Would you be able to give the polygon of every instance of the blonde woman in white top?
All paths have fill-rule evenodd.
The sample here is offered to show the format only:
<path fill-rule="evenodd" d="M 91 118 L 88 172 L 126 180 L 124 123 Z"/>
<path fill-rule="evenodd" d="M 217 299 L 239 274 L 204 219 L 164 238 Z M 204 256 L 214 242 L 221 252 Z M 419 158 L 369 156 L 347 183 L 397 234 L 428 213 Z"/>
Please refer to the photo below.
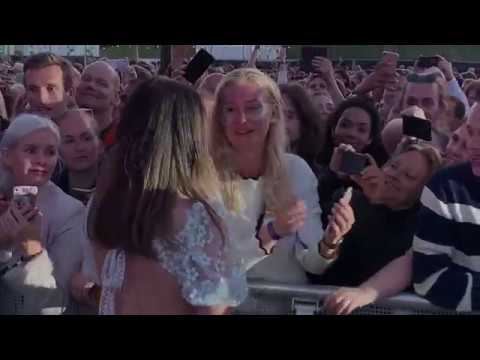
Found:
<path fill-rule="evenodd" d="M 290 283 L 307 283 L 306 272 L 321 273 L 323 268 L 318 246 L 323 236 L 316 178 L 306 162 L 299 157 L 285 152 L 285 128 L 281 105 L 281 94 L 275 82 L 257 69 L 240 69 L 227 74 L 217 90 L 211 132 L 212 147 L 211 151 L 222 180 L 223 192 L 233 201 L 225 203 L 230 212 L 224 219 L 228 225 L 229 234 L 234 239 L 236 256 L 241 259 L 244 271 L 250 270 L 248 277 Z"/>
<path fill-rule="evenodd" d="M 24 209 L 23 213 L 16 208 L 14 202 L 0 217 L 0 275 L 0 314 L 60 314 L 74 309 L 68 294 L 68 285 L 72 274 L 80 268 L 82 256 L 81 247 L 82 226 L 85 215 L 85 207 L 78 201 L 62 192 L 50 179 L 58 159 L 59 135 L 56 125 L 49 120 L 35 115 L 20 115 L 12 123 L 5 133 L 0 144 L 2 168 L 0 171 L 10 171 L 13 176 L 13 186 L 38 186 L 38 194 L 36 202 L 36 209 Z"/>

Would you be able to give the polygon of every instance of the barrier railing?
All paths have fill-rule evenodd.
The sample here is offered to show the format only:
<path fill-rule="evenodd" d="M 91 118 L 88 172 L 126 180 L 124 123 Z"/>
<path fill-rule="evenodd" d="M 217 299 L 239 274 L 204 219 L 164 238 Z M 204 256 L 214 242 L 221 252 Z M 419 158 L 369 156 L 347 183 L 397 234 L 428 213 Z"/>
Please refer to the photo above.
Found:
<path fill-rule="evenodd" d="M 248 299 L 240 306 L 236 309 L 235 314 L 240 315 L 284 315 L 288 314 L 307 315 L 321 315 L 323 302 L 326 297 L 339 288 L 330 286 L 304 285 L 289 285 L 273 283 L 261 281 L 249 281 L 249 286 L 250 290 Z M 400 294 L 377 302 L 354 311 L 352 315 L 463 315 L 480 314 L 478 313 L 460 313 L 435 306 L 423 298 L 410 293 L 402 293 Z"/>

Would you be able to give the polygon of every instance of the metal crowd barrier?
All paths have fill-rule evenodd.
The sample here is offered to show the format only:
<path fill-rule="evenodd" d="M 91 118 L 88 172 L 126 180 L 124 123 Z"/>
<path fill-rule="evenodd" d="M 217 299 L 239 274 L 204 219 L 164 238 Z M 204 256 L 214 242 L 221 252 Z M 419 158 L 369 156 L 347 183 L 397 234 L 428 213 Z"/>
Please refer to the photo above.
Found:
<path fill-rule="evenodd" d="M 235 310 L 235 315 L 323 315 L 322 308 L 324 298 L 339 288 L 330 286 L 306 285 L 291 285 L 279 284 L 254 280 L 256 281 L 249 281 L 249 296 L 245 302 Z M 351 315 L 463 315 L 480 314 L 478 313 L 461 313 L 437 307 L 433 305 L 425 299 L 410 293 L 401 293 L 401 294 L 382 300 L 354 311 Z"/>

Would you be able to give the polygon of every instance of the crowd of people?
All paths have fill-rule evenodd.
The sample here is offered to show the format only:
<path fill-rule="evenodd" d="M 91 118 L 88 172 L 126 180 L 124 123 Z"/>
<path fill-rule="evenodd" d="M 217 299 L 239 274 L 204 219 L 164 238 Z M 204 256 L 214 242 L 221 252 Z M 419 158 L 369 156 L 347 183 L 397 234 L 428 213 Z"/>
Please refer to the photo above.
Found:
<path fill-rule="evenodd" d="M 435 66 L 422 67 L 420 62 L 405 69 L 385 56 L 371 69 L 333 64 L 328 58 L 316 57 L 306 66 L 288 64 L 284 49 L 273 67 L 257 69 L 256 50 L 247 64 L 212 66 L 193 84 L 184 77 L 188 59 L 178 59 L 162 74 L 156 64 L 134 60 L 125 70 L 105 58 L 83 66 L 51 53 L 35 54 L 17 63 L 0 63 L 0 314 L 230 314 L 247 299 L 249 281 L 258 279 L 286 284 L 320 284 L 340 287 L 325 299 L 324 310 L 330 314 L 350 314 L 358 308 L 404 291 L 414 292 L 435 305 L 459 311 L 480 310 L 480 247 L 474 244 L 480 237 L 480 81 L 473 72 L 459 73 L 448 60 L 438 55 Z M 406 123 L 412 118 L 429 127 L 430 139 L 406 133 Z M 353 159 L 348 168 L 346 158 L 363 160 L 363 166 L 354 171 Z"/>

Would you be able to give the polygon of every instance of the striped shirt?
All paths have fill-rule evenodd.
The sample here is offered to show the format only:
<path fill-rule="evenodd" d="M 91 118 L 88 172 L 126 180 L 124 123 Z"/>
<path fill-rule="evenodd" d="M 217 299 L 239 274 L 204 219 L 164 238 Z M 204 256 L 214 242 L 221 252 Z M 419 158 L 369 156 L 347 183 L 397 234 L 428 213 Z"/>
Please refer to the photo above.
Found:
<path fill-rule="evenodd" d="M 421 199 L 422 206 L 420 210 L 417 230 L 413 242 L 413 280 L 416 293 L 424 297 L 434 304 L 442 307 L 459 311 L 480 310 L 480 178 L 473 174 L 470 163 L 466 163 L 450 168 L 443 169 L 435 176 L 424 190 Z"/>

